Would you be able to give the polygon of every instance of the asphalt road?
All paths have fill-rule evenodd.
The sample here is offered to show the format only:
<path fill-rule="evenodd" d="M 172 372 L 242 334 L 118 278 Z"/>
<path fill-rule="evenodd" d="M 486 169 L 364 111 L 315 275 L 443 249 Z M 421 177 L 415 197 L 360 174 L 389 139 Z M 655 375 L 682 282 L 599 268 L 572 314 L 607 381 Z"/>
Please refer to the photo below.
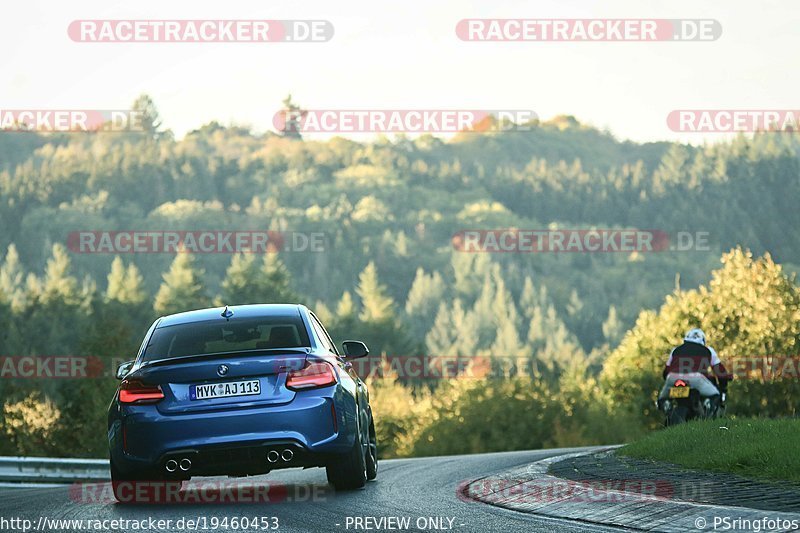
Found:
<path fill-rule="evenodd" d="M 127 530 L 89 521 L 121 519 L 140 520 L 149 518 L 173 521 L 167 528 L 145 526 L 138 531 L 187 531 L 189 527 L 177 521 L 205 519 L 191 531 L 265 531 L 252 526 L 232 528 L 232 518 L 276 517 L 279 531 L 433 531 L 484 532 L 545 531 L 552 532 L 619 531 L 575 522 L 534 517 L 481 504 L 460 500 L 457 496 L 458 484 L 561 453 L 566 450 L 545 450 L 381 461 L 378 478 L 359 491 L 334 493 L 327 484 L 324 469 L 276 471 L 265 476 L 249 478 L 239 482 L 279 484 L 289 497 L 283 501 L 263 503 L 188 503 L 154 504 L 132 506 L 104 501 L 81 501 L 75 489 L 63 486 L 35 487 L 0 487 L 0 531 L 23 531 L 21 522 L 1 522 L 12 518 L 30 520 L 30 530 L 40 527 L 39 531 L 136 531 L 129 524 Z M 83 520 L 79 525 L 57 524 L 39 520 L 46 519 Z M 394 517 L 408 520 L 407 524 L 393 521 Z M 221 527 L 227 517 L 227 527 Z"/>

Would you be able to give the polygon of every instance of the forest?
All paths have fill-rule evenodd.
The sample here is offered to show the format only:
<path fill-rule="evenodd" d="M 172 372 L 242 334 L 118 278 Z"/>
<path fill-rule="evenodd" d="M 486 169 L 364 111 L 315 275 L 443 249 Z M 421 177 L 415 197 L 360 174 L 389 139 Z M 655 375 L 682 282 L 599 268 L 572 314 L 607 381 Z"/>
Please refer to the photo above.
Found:
<path fill-rule="evenodd" d="M 800 341 L 800 292 L 793 276 L 800 264 L 800 144 L 790 132 L 764 132 L 699 146 L 621 141 L 568 115 L 513 130 L 460 132 L 451 138 L 391 136 L 361 143 L 338 136 L 322 142 L 280 132 L 254 133 L 249 127 L 211 122 L 179 139 L 163 127 L 154 101 L 143 95 L 131 107 L 145 115 L 145 132 L 44 134 L 0 132 L 0 357 L 90 356 L 102 362 L 105 372 L 82 379 L 20 379 L 0 374 L 0 454 L 105 457 L 105 411 L 115 388 L 114 365 L 134 356 L 145 331 L 157 316 L 212 305 L 281 302 L 304 303 L 319 316 L 339 345 L 346 337 L 365 340 L 380 371 L 367 377 L 374 397 L 381 457 L 396 457 L 619 442 L 659 426 L 652 404 L 664 359 L 688 327 L 702 326 L 722 358 L 793 356 Z M 636 253 L 468 253 L 453 244 L 453 236 L 463 231 L 504 229 L 632 229 L 708 235 L 707 248 Z M 323 249 L 264 253 L 83 253 L 68 244 L 75 231 L 274 231 L 324 235 Z M 729 409 L 740 415 L 779 416 L 796 415 L 797 380 L 752 375 L 733 381 Z M 490 362 L 494 370 L 479 376 L 437 379 L 399 374 L 390 364 L 396 357 L 451 358 Z"/>

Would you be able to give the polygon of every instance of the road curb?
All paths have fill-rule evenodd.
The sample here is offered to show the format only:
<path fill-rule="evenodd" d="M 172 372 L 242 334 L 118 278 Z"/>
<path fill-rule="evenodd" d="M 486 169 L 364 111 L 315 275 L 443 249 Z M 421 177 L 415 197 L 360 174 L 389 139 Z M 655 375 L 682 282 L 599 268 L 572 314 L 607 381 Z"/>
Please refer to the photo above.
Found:
<path fill-rule="evenodd" d="M 709 530 L 744 531 L 756 530 L 791 531 L 800 528 L 800 514 L 774 511 L 768 511 L 732 506 L 717 506 L 671 499 L 643 492 L 596 488 L 609 480 L 597 479 L 590 492 L 585 491 L 583 484 L 547 474 L 551 465 L 574 457 L 607 453 L 619 446 L 611 446 L 598 449 L 554 456 L 534 463 L 462 484 L 459 488 L 459 497 L 464 500 L 482 503 L 520 512 L 549 517 L 567 519 L 600 525 L 614 526 L 646 531 L 680 532 Z M 770 523 L 753 527 L 745 527 L 765 520 L 772 520 L 775 527 L 766 527 Z"/>

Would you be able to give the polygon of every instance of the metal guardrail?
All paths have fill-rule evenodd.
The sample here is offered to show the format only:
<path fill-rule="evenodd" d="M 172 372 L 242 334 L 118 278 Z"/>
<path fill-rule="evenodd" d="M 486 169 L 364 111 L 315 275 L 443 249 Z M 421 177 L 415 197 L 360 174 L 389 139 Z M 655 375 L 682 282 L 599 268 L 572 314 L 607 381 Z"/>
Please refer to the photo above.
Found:
<path fill-rule="evenodd" d="M 49 458 L 33 457 L 16 457 L 0 456 L 0 482 L 51 483 L 69 483 L 77 481 L 108 481 L 110 477 L 108 460 L 102 459 Z"/>

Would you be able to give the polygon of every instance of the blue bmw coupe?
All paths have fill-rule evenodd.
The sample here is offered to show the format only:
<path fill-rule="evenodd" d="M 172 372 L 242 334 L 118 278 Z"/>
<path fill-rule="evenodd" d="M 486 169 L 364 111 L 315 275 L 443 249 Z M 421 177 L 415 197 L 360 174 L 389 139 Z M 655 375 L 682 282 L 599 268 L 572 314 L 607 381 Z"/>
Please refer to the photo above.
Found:
<path fill-rule="evenodd" d="M 108 430 L 112 484 L 118 500 L 123 486 L 138 481 L 180 482 L 194 476 L 228 475 L 237 476 L 263 474 L 276 469 L 299 467 L 326 467 L 328 481 L 338 489 L 358 489 L 377 476 L 377 452 L 375 428 L 367 388 L 348 361 L 369 355 L 365 343 L 345 340 L 341 354 L 316 316 L 306 306 L 266 304 L 197 310 L 158 318 L 150 327 L 136 357 L 118 368 L 117 377 L 122 380 L 109 409 Z"/>

